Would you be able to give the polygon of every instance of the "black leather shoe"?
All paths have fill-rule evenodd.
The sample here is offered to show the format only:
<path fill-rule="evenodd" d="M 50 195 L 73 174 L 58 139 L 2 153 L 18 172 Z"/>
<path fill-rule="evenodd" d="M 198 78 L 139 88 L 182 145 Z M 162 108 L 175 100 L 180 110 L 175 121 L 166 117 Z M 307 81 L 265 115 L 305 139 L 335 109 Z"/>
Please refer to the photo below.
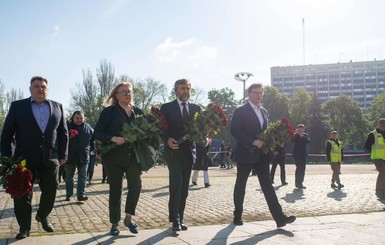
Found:
<path fill-rule="evenodd" d="M 197 182 L 192 182 L 192 185 L 196 186 L 197 184 Z"/>
<path fill-rule="evenodd" d="M 285 226 L 287 224 L 293 223 L 296 219 L 296 217 L 294 216 L 285 216 L 278 222 L 277 223 L 277 227 L 279 228 Z"/>
<path fill-rule="evenodd" d="M 205 188 L 207 188 L 211 186 L 209 183 L 205 183 Z"/>
<path fill-rule="evenodd" d="M 337 187 L 333 182 L 331 185 L 331 188 L 336 189 Z"/>
<path fill-rule="evenodd" d="M 43 229 L 47 232 L 53 232 L 54 230 L 54 229 L 51 223 L 48 222 L 47 218 L 42 218 L 37 215 L 36 215 L 35 219 L 39 222 L 41 223 Z"/>
<path fill-rule="evenodd" d="M 88 200 L 88 197 L 86 196 L 81 196 L 83 197 L 78 197 L 77 200 L 80 201 L 84 201 Z"/>
<path fill-rule="evenodd" d="M 306 187 L 302 185 L 296 185 L 296 188 L 301 189 L 306 189 Z"/>
<path fill-rule="evenodd" d="M 178 221 L 174 221 L 172 224 L 172 230 L 175 231 L 180 231 L 181 230 L 180 223 Z"/>
<path fill-rule="evenodd" d="M 338 184 L 338 190 L 339 190 L 345 186 L 341 184 Z"/>
<path fill-rule="evenodd" d="M 110 235 L 115 236 L 119 235 L 120 232 L 119 229 L 118 225 L 112 225 L 111 229 L 110 230 Z"/>
<path fill-rule="evenodd" d="M 243 225 L 243 222 L 241 218 L 238 219 L 236 218 L 233 219 L 233 224 L 239 226 Z"/>
<path fill-rule="evenodd" d="M 288 183 L 286 182 L 282 182 L 282 186 L 288 185 Z"/>
<path fill-rule="evenodd" d="M 181 223 L 180 226 L 182 231 L 186 231 L 188 228 L 188 226 L 183 223 Z"/>
<path fill-rule="evenodd" d="M 15 239 L 19 240 L 21 239 L 25 239 L 23 238 L 29 237 L 30 233 L 30 231 L 21 231 L 16 235 Z"/>

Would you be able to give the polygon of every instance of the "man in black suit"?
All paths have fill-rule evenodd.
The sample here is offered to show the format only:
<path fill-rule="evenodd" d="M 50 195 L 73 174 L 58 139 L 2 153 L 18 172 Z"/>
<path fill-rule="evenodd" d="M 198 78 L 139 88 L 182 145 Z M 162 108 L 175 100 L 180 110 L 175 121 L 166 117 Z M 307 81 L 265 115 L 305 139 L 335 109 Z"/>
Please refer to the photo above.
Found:
<path fill-rule="evenodd" d="M 268 123 L 268 113 L 266 109 L 261 106 L 264 92 L 263 85 L 254 83 L 247 89 L 249 101 L 235 110 L 232 119 L 230 127 L 230 131 L 232 135 L 236 140 L 233 152 L 233 159 L 237 164 L 237 176 L 234 191 L 234 203 L 235 207 L 233 224 L 238 225 L 243 225 L 242 216 L 246 184 L 251 170 L 254 169 L 258 177 L 260 185 L 268 205 L 270 211 L 278 227 L 284 226 L 288 223 L 294 222 L 296 218 L 293 216 L 287 217 L 283 212 L 278 200 L 270 178 L 269 168 L 270 154 L 264 154 L 260 149 L 265 143 L 258 138 L 267 127 Z"/>
<path fill-rule="evenodd" d="M 68 138 L 68 132 L 65 120 L 62 106 L 60 103 L 47 99 L 48 91 L 48 83 L 47 79 L 39 76 L 34 76 L 30 82 L 30 88 L 31 97 L 24 99 L 12 102 L 5 121 L 1 137 L 1 152 L 2 156 L 12 156 L 11 147 L 12 139 L 15 135 L 16 145 L 14 156 L 26 159 L 27 168 L 31 170 L 33 177 L 32 183 L 38 179 L 41 192 L 40 202 L 35 219 L 41 223 L 43 229 L 48 232 L 53 232 L 53 226 L 48 222 L 47 217 L 53 209 L 58 183 L 57 179 L 59 166 L 65 163 L 67 158 Z M 33 190 L 32 190 L 23 197 L 14 199 L 14 210 L 17 221 L 20 227 L 16 239 L 22 239 L 28 237 L 31 229 L 32 203 Z"/>
<path fill-rule="evenodd" d="M 177 99 L 162 105 L 160 110 L 165 115 L 168 125 L 168 129 L 164 131 L 162 137 L 165 143 L 165 158 L 169 171 L 169 190 L 170 194 L 169 203 L 169 221 L 172 222 L 172 228 L 174 231 L 185 230 L 188 228 L 183 222 L 184 211 L 188 194 L 189 182 L 193 164 L 195 160 L 194 148 L 194 142 L 186 140 L 179 144 L 177 141 L 185 136 L 185 123 L 192 120 L 195 113 L 201 110 L 199 106 L 189 102 L 191 86 L 191 82 L 185 79 L 180 79 L 175 82 L 174 88 Z"/>

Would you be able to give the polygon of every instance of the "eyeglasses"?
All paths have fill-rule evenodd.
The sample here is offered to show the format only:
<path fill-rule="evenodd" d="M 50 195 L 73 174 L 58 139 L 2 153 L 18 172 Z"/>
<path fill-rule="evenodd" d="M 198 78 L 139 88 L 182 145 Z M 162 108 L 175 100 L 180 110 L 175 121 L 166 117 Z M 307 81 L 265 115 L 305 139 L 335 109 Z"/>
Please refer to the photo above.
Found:
<path fill-rule="evenodd" d="M 129 95 L 133 92 L 130 90 L 121 90 L 123 91 L 118 91 L 117 94 L 122 94 L 126 96 L 127 95 Z"/>

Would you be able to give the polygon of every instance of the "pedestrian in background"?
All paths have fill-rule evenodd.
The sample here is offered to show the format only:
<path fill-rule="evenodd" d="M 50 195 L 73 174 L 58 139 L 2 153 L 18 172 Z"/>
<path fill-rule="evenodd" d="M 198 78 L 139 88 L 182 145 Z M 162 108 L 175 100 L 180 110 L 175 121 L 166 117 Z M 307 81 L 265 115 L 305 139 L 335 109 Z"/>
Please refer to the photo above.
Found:
<path fill-rule="evenodd" d="M 208 167 L 209 163 L 211 160 L 208 155 L 208 151 L 210 147 L 212 142 L 212 138 L 207 138 L 206 142 L 198 143 L 196 145 L 196 152 L 197 158 L 193 166 L 192 181 L 192 185 L 197 185 L 197 181 L 199 172 L 201 170 L 203 171 L 204 183 L 205 187 L 207 188 L 211 186 L 210 184 L 208 171 Z M 205 146 L 201 145 L 204 144 Z"/>
<path fill-rule="evenodd" d="M 376 196 L 380 199 L 385 199 L 385 118 L 378 119 L 377 128 L 369 133 L 365 145 L 366 149 L 371 152 L 371 159 L 376 167 L 377 171 L 379 172 L 376 183 L 376 187 L 375 192 Z"/>
<path fill-rule="evenodd" d="M 333 131 L 332 130 L 330 139 L 327 141 L 326 146 L 326 152 L 327 160 L 330 162 L 331 168 L 333 172 L 331 182 L 331 188 L 340 190 L 340 189 L 344 187 L 344 186 L 340 181 L 340 177 L 339 177 L 341 170 L 341 166 L 343 159 L 342 143 L 338 138 L 338 133 L 337 131 Z M 337 186 L 334 184 L 337 183 Z"/>
<path fill-rule="evenodd" d="M 90 159 L 87 170 L 87 176 L 88 184 L 91 185 L 92 183 L 92 182 L 94 171 L 95 164 L 97 167 L 96 160 L 96 156 L 95 149 L 91 149 L 90 154 Z"/>
<path fill-rule="evenodd" d="M 66 193 L 66 201 L 69 201 L 73 194 L 74 182 L 74 177 L 76 169 L 77 171 L 77 201 L 84 201 L 88 200 L 85 191 L 87 176 L 87 170 L 88 164 L 90 160 L 90 149 L 94 147 L 94 131 L 92 127 L 87 123 L 85 123 L 85 119 L 83 113 L 80 111 L 75 111 L 72 115 L 67 125 L 70 134 L 69 141 L 68 155 L 68 159 L 64 166 L 65 175 Z"/>
<path fill-rule="evenodd" d="M 289 184 L 286 182 L 285 163 L 285 146 L 276 146 L 274 150 L 274 161 L 273 159 L 270 175 L 272 183 L 273 185 L 274 183 L 274 177 L 277 166 L 278 164 L 280 167 L 280 175 L 281 183 L 283 186 Z"/>
<path fill-rule="evenodd" d="M 133 105 L 133 87 L 131 83 L 127 82 L 121 82 L 116 85 L 110 93 L 104 104 L 105 107 L 101 113 L 95 128 L 95 138 L 102 142 L 103 146 L 114 144 L 119 146 L 102 155 L 102 163 L 105 168 L 108 177 L 109 189 L 109 217 L 112 225 L 110 231 L 110 235 L 119 235 L 120 232 L 118 224 L 121 219 L 121 211 L 122 189 L 123 176 L 126 175 L 128 192 L 126 197 L 124 225 L 134 234 L 138 233 L 137 225 L 132 222 L 132 215 L 134 217 L 142 186 L 140 166 L 136 160 L 134 149 L 128 144 L 122 136 L 122 132 L 124 123 L 130 124 L 135 119 L 135 115 L 143 115 L 143 111 Z"/>
<path fill-rule="evenodd" d="M 220 168 L 226 168 L 225 160 L 226 150 L 223 140 L 221 143 L 220 150 L 220 154 L 219 152 L 220 158 Z"/>
<path fill-rule="evenodd" d="M 305 128 L 304 124 L 299 124 L 298 126 L 297 124 L 296 132 L 293 139 L 294 145 L 292 154 L 295 162 L 296 167 L 295 174 L 295 184 L 296 188 L 301 189 L 306 189 L 306 188 L 303 184 L 305 173 L 308 153 L 307 146 L 310 142 L 310 138 L 309 138 L 308 134 L 304 133 L 305 129 Z"/>
<path fill-rule="evenodd" d="M 226 153 L 225 157 L 226 155 L 227 165 L 227 169 L 233 168 L 234 166 L 234 164 L 231 158 L 232 150 L 231 146 L 228 144 L 226 148 Z"/>

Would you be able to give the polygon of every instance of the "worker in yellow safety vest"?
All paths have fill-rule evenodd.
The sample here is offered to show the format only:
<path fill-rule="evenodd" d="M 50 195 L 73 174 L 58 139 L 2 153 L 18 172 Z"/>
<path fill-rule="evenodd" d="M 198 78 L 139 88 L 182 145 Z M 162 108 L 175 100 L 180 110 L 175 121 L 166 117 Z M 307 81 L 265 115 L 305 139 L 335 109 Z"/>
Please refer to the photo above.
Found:
<path fill-rule="evenodd" d="M 375 165 L 377 170 L 379 173 L 376 184 L 376 196 L 380 199 L 385 199 L 385 140 L 384 142 L 385 136 L 385 118 L 378 119 L 377 128 L 369 133 L 365 144 L 365 148 L 371 152 L 371 159 Z"/>
<path fill-rule="evenodd" d="M 327 160 L 330 162 L 331 168 L 333 172 L 331 182 L 331 188 L 340 190 L 340 189 L 344 187 L 345 186 L 341 184 L 339 175 L 340 175 L 341 164 L 343 159 L 342 142 L 338 140 L 338 132 L 336 131 L 332 131 L 331 133 L 331 137 L 326 143 L 326 152 Z"/>

